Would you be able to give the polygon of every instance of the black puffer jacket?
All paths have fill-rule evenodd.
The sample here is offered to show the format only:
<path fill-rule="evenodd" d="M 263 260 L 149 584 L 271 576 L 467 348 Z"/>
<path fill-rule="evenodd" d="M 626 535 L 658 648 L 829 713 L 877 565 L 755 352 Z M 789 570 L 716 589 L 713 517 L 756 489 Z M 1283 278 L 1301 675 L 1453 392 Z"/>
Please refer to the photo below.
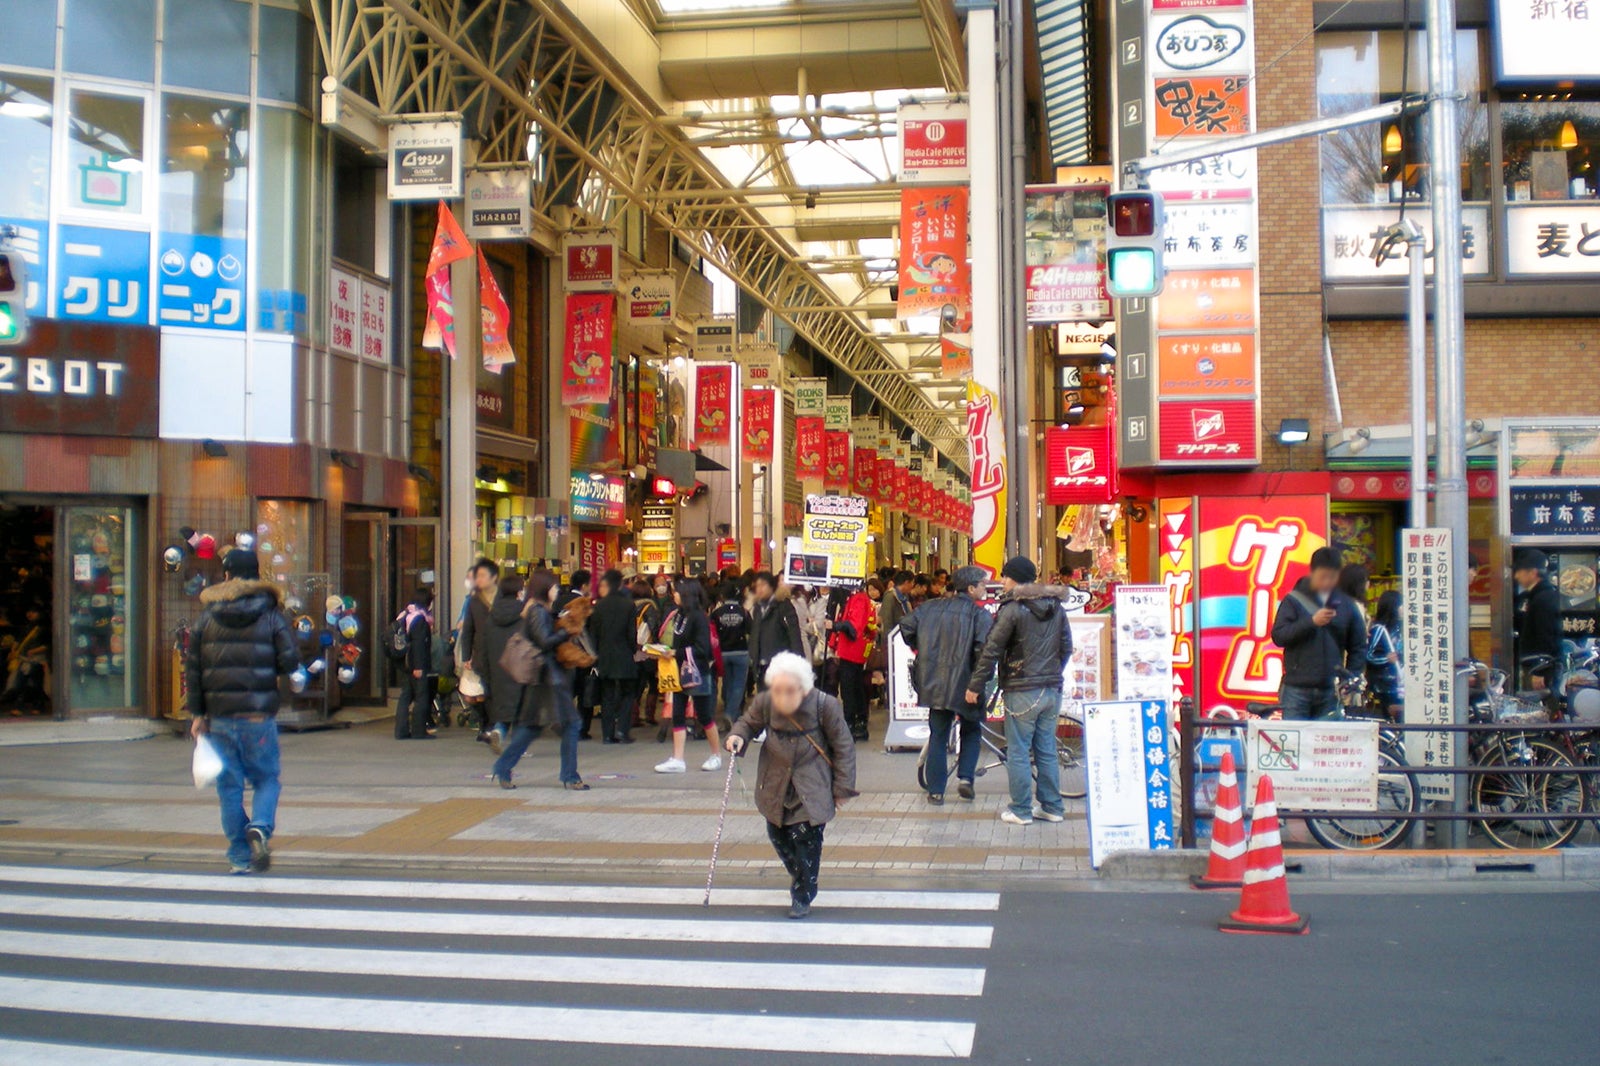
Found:
<path fill-rule="evenodd" d="M 990 613 L 965 594 L 931 600 L 904 617 L 899 624 L 899 630 L 907 645 L 918 653 L 913 668 L 913 682 L 920 702 L 923 706 L 973 714 L 980 713 L 978 708 L 965 702 L 964 696 L 993 623 Z"/>
<path fill-rule="evenodd" d="M 1062 687 L 1064 669 L 1073 649 L 1070 627 L 1064 604 L 1070 590 L 1064 586 L 1027 584 L 1017 586 L 1001 597 L 1001 605 L 967 687 L 969 691 L 981 694 L 988 678 L 998 664 L 1000 688 L 1008 693 Z"/>
<path fill-rule="evenodd" d="M 291 628 L 281 608 L 281 595 L 276 585 L 266 581 L 233 579 L 209 587 L 201 593 L 202 612 L 191 633 L 186 665 L 189 713 L 196 717 L 221 717 L 256 714 L 275 715 L 279 708 L 278 676 L 293 672 L 298 664 Z"/>

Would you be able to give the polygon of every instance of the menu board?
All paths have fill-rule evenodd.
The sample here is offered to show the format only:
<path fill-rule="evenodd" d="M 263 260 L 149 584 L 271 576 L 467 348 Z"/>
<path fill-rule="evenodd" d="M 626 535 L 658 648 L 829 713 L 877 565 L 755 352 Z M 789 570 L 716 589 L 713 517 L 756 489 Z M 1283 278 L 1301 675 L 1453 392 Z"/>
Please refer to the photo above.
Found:
<path fill-rule="evenodd" d="M 1110 649 L 1110 617 L 1103 615 L 1083 615 L 1070 618 L 1074 652 L 1063 670 L 1063 715 L 1079 722 L 1083 719 L 1083 704 L 1104 699 L 1108 688 Z"/>
<path fill-rule="evenodd" d="M 1562 615 L 1561 627 L 1563 638 L 1581 641 L 1600 635 L 1597 619 L 1600 604 L 1597 600 L 1597 576 L 1600 572 L 1600 557 L 1594 548 L 1573 550 L 1563 548 L 1550 553 L 1552 581 L 1559 591 Z"/>
<path fill-rule="evenodd" d="M 1124 585 L 1117 586 L 1115 593 L 1117 697 L 1124 700 L 1168 699 L 1172 691 L 1172 674 L 1171 595 L 1165 585 Z"/>

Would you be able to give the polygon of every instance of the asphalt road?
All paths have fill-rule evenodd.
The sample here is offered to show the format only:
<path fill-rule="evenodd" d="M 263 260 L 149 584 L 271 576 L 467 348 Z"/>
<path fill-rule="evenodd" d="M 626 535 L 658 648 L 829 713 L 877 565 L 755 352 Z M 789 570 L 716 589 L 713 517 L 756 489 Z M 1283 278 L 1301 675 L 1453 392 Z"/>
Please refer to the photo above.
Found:
<path fill-rule="evenodd" d="M 0 1062 L 189 1066 L 215 1062 L 402 1064 L 606 1063 L 621 1066 L 727 1066 L 801 1061 L 922 1065 L 934 1062 L 1140 1064 L 1565 1062 L 1593 1059 L 1594 960 L 1600 953 L 1600 899 L 1590 887 L 1553 891 L 1324 889 L 1295 896 L 1312 925 L 1308 937 L 1233 937 L 1214 930 L 1232 898 L 1173 891 L 863 892 L 824 894 L 811 922 L 785 922 L 777 893 L 731 889 L 701 909 L 698 892 L 604 885 L 585 893 L 560 886 L 409 882 L 0 868 Z"/>

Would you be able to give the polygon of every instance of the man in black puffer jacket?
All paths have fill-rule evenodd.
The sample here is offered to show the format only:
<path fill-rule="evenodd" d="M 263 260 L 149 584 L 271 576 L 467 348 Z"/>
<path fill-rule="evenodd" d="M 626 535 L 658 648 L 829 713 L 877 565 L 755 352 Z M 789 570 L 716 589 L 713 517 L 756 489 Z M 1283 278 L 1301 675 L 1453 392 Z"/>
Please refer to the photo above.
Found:
<path fill-rule="evenodd" d="M 205 590 L 200 597 L 204 608 L 191 633 L 186 666 L 191 732 L 195 739 L 208 734 L 225 766 L 216 783 L 232 873 L 266 870 L 270 864 L 270 842 L 279 794 L 279 751 L 276 715 L 279 708 L 278 676 L 293 673 L 298 667 L 295 645 L 276 584 L 259 580 L 259 565 L 255 553 L 234 548 L 222 561 L 226 580 Z M 254 792 L 251 816 L 247 819 L 243 804 L 244 781 L 249 780 Z"/>
<path fill-rule="evenodd" d="M 1033 806 L 1035 783 L 1040 810 L 1036 816 L 1050 822 L 1064 821 L 1064 807 L 1059 788 L 1059 760 L 1056 735 L 1065 666 L 1072 654 L 1072 639 L 1064 601 L 1069 590 L 1065 586 L 1036 585 L 1037 569 L 1031 560 L 1019 554 L 1003 566 L 1001 607 L 967 687 L 966 702 L 976 705 L 990 674 L 998 667 L 1006 714 L 1007 770 L 1011 794 L 1011 806 L 1000 815 L 1002 820 L 1014 825 L 1031 825 L 1035 817 Z"/>
<path fill-rule="evenodd" d="M 906 616 L 898 623 L 902 638 L 918 654 L 913 666 L 913 681 L 920 704 L 928 708 L 930 730 L 924 776 L 930 804 L 942 805 L 948 778 L 948 741 L 952 724 L 959 722 L 958 794 L 962 799 L 973 800 L 977 760 L 981 751 L 980 730 L 981 708 L 965 701 L 965 693 L 993 622 L 990 614 L 975 601 L 981 593 L 987 573 L 978 567 L 962 567 L 955 572 L 952 596 L 932 598 Z"/>

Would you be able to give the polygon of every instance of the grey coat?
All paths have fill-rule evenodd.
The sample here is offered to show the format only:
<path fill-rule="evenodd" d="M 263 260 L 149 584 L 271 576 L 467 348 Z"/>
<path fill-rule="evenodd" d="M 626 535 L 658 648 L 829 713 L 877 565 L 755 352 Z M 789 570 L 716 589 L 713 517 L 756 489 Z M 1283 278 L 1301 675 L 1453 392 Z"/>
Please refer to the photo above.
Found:
<path fill-rule="evenodd" d="M 806 821 L 821 825 L 833 819 L 838 801 L 859 795 L 855 788 L 856 757 L 854 743 L 839 700 L 815 688 L 803 700 L 792 719 L 775 715 L 770 694 L 762 693 L 749 702 L 730 734 L 742 738 L 747 749 L 753 737 L 767 731 L 757 764 L 756 807 L 771 824 L 782 825 L 785 817 L 785 800 L 792 785 L 806 812 Z"/>

